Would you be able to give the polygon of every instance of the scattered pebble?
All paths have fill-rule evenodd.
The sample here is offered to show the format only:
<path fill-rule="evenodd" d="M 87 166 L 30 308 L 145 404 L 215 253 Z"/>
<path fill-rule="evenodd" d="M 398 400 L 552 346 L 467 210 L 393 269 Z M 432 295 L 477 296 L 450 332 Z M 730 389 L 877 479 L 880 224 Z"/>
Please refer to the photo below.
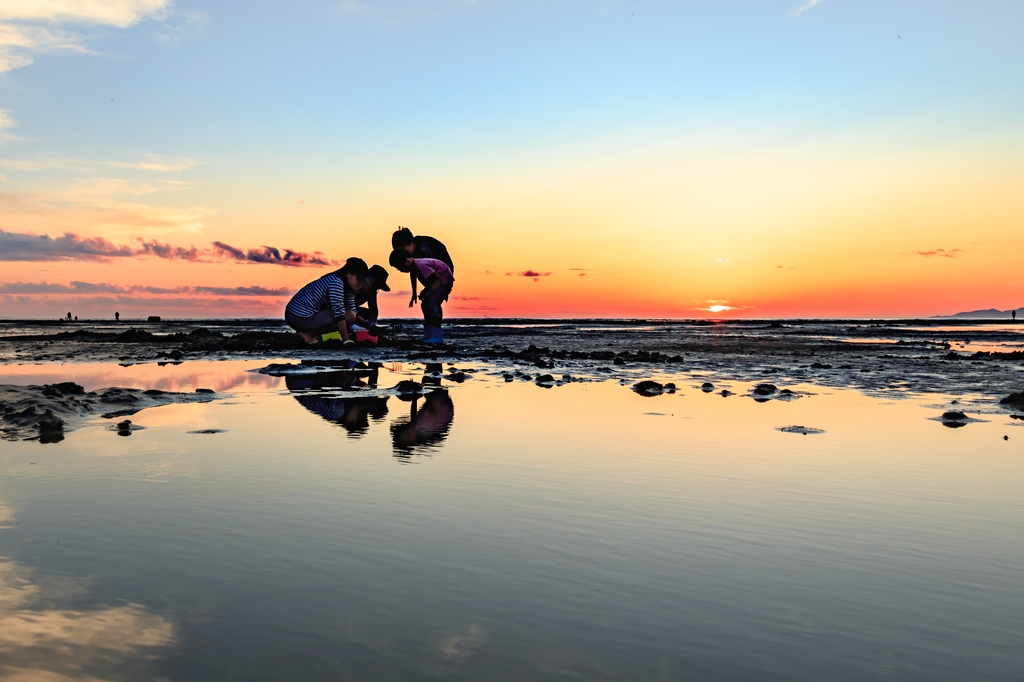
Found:
<path fill-rule="evenodd" d="M 823 434 L 826 432 L 820 429 L 798 425 L 790 425 L 792 426 L 781 427 L 777 429 L 781 432 L 788 433 L 794 433 L 804 435 L 810 435 Z"/>

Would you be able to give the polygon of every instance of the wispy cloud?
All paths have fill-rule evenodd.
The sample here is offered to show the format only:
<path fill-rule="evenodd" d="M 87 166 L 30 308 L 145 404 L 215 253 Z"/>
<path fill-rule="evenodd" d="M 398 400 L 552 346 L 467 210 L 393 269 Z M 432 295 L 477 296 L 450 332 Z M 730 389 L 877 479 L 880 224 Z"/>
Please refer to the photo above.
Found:
<path fill-rule="evenodd" d="M 955 258 L 959 254 L 963 252 L 962 249 L 945 250 L 940 248 L 940 249 L 924 251 L 919 251 L 911 253 L 907 253 L 904 255 L 916 255 L 928 258 L 934 257 Z"/>
<path fill-rule="evenodd" d="M 195 286 L 161 287 L 136 285 L 126 286 L 104 283 L 93 283 L 77 281 L 72 281 L 68 284 L 63 284 L 44 282 L 14 282 L 0 283 L 0 293 L 9 294 L 70 294 L 74 295 L 93 294 L 120 294 L 145 293 L 157 295 L 184 294 L 223 296 L 268 297 L 283 297 L 291 294 L 293 290 L 286 288 L 268 288 L 256 285 L 235 287 Z"/>
<path fill-rule="evenodd" d="M 821 3 L 823 0 L 810 0 L 806 4 L 801 6 L 793 11 L 793 16 L 798 17 L 804 12 L 808 10 Z"/>
<path fill-rule="evenodd" d="M 505 276 L 517 276 L 531 278 L 536 282 L 539 282 L 539 278 L 544 277 L 548 277 L 552 275 L 552 272 L 538 272 L 531 269 L 520 272 L 507 272 Z"/>
<path fill-rule="evenodd" d="M 49 236 L 4 231 L 0 228 L 0 261 L 108 261 L 119 258 L 148 257 L 196 262 L 216 262 L 231 261 L 261 264 L 273 264 L 296 267 L 307 266 L 326 266 L 338 263 L 319 252 L 309 253 L 269 246 L 241 249 L 218 241 L 204 248 L 176 246 L 153 240 L 136 239 L 134 244 L 116 244 L 100 237 L 83 237 L 70 232 L 55 238 Z"/>
<path fill-rule="evenodd" d="M 32 64 L 35 54 L 59 50 L 67 50 L 88 53 L 83 34 L 58 28 L 57 25 L 129 27 L 143 20 L 161 18 L 167 14 L 172 0 L 4 0 L 0 5 L 0 73 Z"/>
<path fill-rule="evenodd" d="M 4 109 L 0 109 L 0 145 L 2 145 L 6 142 L 22 138 L 7 131 L 12 128 L 16 127 L 17 123 L 11 115 L 11 111 Z"/>
<path fill-rule="evenodd" d="M 107 165 L 116 167 L 151 171 L 166 172 L 178 172 L 196 167 L 197 163 L 194 159 L 165 157 L 152 154 L 143 154 L 145 161 L 133 162 L 107 162 Z"/>

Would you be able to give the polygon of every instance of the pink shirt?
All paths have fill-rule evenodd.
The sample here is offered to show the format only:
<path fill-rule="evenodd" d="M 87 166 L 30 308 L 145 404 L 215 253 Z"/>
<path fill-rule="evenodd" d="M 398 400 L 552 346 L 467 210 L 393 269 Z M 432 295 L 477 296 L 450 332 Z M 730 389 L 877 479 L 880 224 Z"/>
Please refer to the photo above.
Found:
<path fill-rule="evenodd" d="M 440 260 L 431 258 L 418 258 L 413 260 L 413 267 L 421 282 L 425 283 L 427 279 L 436 274 L 443 284 L 447 284 L 453 282 L 453 273 L 446 263 Z"/>

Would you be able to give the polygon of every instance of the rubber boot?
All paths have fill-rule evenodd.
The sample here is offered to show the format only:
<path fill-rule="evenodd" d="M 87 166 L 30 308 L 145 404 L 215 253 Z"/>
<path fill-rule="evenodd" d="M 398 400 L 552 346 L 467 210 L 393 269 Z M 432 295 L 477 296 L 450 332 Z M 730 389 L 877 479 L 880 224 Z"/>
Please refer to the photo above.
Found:
<path fill-rule="evenodd" d="M 430 338 L 425 342 L 433 344 L 444 344 L 444 335 L 443 328 L 439 326 L 432 328 L 433 332 Z"/>
<path fill-rule="evenodd" d="M 424 323 L 424 335 L 417 340 L 420 342 L 429 342 L 433 335 L 434 331 L 434 326 Z"/>

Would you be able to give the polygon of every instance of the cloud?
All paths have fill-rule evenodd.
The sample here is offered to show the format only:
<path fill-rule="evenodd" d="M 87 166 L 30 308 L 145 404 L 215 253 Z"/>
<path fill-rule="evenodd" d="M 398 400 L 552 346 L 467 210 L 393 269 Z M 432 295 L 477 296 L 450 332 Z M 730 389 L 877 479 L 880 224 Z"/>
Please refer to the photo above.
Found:
<path fill-rule="evenodd" d="M 793 16 L 797 17 L 807 10 L 821 3 L 823 0 L 810 0 L 806 4 L 798 8 L 793 11 Z"/>
<path fill-rule="evenodd" d="M 176 641 L 175 628 L 172 622 L 133 603 L 72 609 L 58 608 L 54 604 L 86 591 L 86 581 L 66 578 L 39 578 L 34 570 L 6 559 L 0 561 L 0 680 L 42 680 L 58 682 L 96 678 L 83 672 L 100 670 L 104 679 L 122 678 L 112 667 L 130 671 L 154 657 L 160 648 L 169 646 Z"/>
<path fill-rule="evenodd" d="M 11 115 L 11 111 L 4 109 L 0 109 L 0 145 L 8 141 L 21 139 L 20 137 L 6 131 L 11 128 L 16 127 L 17 123 Z M 0 55 L 0 60 L 2 60 L 2 55 Z"/>
<path fill-rule="evenodd" d="M 153 154 L 143 154 L 145 160 L 140 162 L 107 162 L 107 165 L 116 167 L 151 171 L 168 172 L 177 172 L 194 168 L 197 164 L 196 160 L 185 158 L 175 158 L 155 155 Z"/>
<path fill-rule="evenodd" d="M 520 272 L 507 272 L 505 276 L 516 276 L 532 278 L 535 282 L 539 282 L 539 277 L 548 277 L 552 275 L 552 272 L 538 272 L 531 269 Z"/>
<path fill-rule="evenodd" d="M 912 254 L 908 253 L 905 255 L 919 255 L 927 258 L 934 257 L 954 258 L 958 254 L 963 252 L 960 248 L 949 250 L 940 249 L 938 249 L 927 251 L 918 251 Z"/>
<path fill-rule="evenodd" d="M 117 245 L 101 237 L 87 238 L 69 232 L 53 239 L 47 235 L 36 235 L 4 231 L 0 228 L 0 261 L 108 261 L 115 258 L 148 257 L 196 262 L 213 262 L 234 261 L 249 263 L 274 264 L 294 267 L 335 265 L 336 261 L 329 259 L 320 252 L 308 253 L 266 246 L 245 250 L 234 247 L 218 241 L 212 243 L 212 248 L 185 247 L 162 243 L 156 240 L 136 239 L 137 245 Z"/>
<path fill-rule="evenodd" d="M 337 261 L 326 258 L 322 252 L 316 251 L 311 254 L 287 249 L 281 250 L 275 247 L 265 246 L 245 251 L 216 240 L 213 244 L 214 247 L 234 260 L 257 263 L 267 263 L 291 266 L 324 266 L 337 264 Z"/>
<path fill-rule="evenodd" d="M 58 24 L 109 26 L 124 29 L 146 19 L 156 19 L 165 16 L 171 5 L 171 0 L 4 0 L 0 5 L 0 73 L 33 64 L 35 54 L 58 50 L 68 50 L 83 53 L 91 52 L 84 46 L 84 35 L 54 27 Z"/>
<path fill-rule="evenodd" d="M 72 281 L 68 284 L 61 284 L 45 282 L 12 282 L 0 283 L 0 293 L 11 294 L 121 294 L 138 293 L 161 294 L 185 294 L 260 297 L 280 297 L 290 295 L 293 290 L 288 288 L 268 288 L 256 285 L 251 286 L 225 287 L 198 285 L 192 286 L 162 287 L 135 285 L 125 286 L 106 283 L 93 283 L 77 281 Z"/>

